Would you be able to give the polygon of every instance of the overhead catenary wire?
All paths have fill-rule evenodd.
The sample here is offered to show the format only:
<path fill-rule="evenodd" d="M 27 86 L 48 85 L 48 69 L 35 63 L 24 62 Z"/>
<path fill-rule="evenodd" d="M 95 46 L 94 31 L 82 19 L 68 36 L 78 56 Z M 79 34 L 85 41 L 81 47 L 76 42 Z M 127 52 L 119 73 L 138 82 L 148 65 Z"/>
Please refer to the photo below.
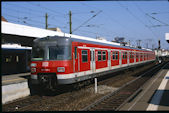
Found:
<path fill-rule="evenodd" d="M 54 16 L 52 17 L 57 16 L 57 19 L 59 16 L 59 18 L 63 17 L 64 18 L 68 17 L 69 14 L 66 13 L 66 14 L 54 11 L 50 9 L 40 5 L 34 4 L 30 2 L 27 2 L 30 4 L 34 6 L 36 6 L 40 7 L 44 9 L 46 9 L 51 12 L 55 14 L 53 14 Z M 74 17 L 74 19 L 78 20 L 78 19 Z M 56 15 L 56 13 L 58 14 L 60 15 Z"/>
<path fill-rule="evenodd" d="M 146 17 L 148 16 L 146 14 L 148 14 L 142 10 L 136 3 L 135 5 L 144 15 L 146 15 Z M 159 25 L 153 25 L 154 24 L 149 20 L 151 19 L 147 18 L 149 22 L 151 23 L 149 24 L 152 24 L 151 28 L 152 27 L 154 26 L 155 27 Z M 151 27 L 149 27 L 148 27 L 150 31 L 154 34 L 155 37 L 159 37 L 149 28 Z M 154 48 L 155 47 L 154 40 L 151 41 L 153 41 L 152 44 L 152 48 Z M 156 46 L 157 46 L 157 45 L 156 44 Z"/>
<path fill-rule="evenodd" d="M 19 7 L 16 8 L 21 8 L 25 10 L 25 9 L 30 11 L 30 10 L 34 12 L 44 13 L 42 12 L 44 11 L 40 10 L 34 9 L 26 7 L 22 6 L 24 5 L 20 6 L 19 4 Z M 18 6 L 18 4 L 11 3 L 9 4 L 8 2 L 8 5 L 11 5 L 16 7 L 16 4 Z M 29 4 L 29 2 L 24 2 L 27 3 Z"/>
<path fill-rule="evenodd" d="M 31 13 L 31 15 L 41 16 L 43 15 L 37 15 L 40 14 L 33 11 L 29 12 L 21 10 L 16 10 L 16 8 L 12 8 L 10 9 L 3 6 L 2 8 L 5 9 L 9 10 L 7 11 L 18 12 L 23 14 L 27 14 Z M 18 7 L 17 6 L 17 8 L 18 8 Z"/>
<path fill-rule="evenodd" d="M 150 13 L 154 15 L 159 14 L 168 14 L 169 12 L 152 12 L 154 13 Z"/>
<path fill-rule="evenodd" d="M 18 22 L 25 25 L 28 25 L 36 27 L 36 25 L 41 26 L 41 28 L 44 28 L 44 24 L 39 24 L 39 22 L 32 22 L 35 24 L 30 24 L 30 23 L 25 21 L 25 22 L 22 20 L 20 20 L 16 21 L 12 19 L 7 19 L 14 22 Z M 65 28 L 63 25 L 63 27 L 61 26 L 57 26 L 59 25 L 52 24 L 52 26 L 58 27 L 63 29 L 67 29 L 69 28 Z M 18 17 L 10 16 L 13 18 L 17 18 Z M 8 14 L 8 16 L 9 16 L 9 15 Z M 20 19 L 20 18 L 19 17 L 19 19 Z"/>
<path fill-rule="evenodd" d="M 138 6 L 140 5 L 135 4 L 136 7 L 139 11 L 140 9 L 140 12 L 144 15 L 146 15 L 146 13 Z M 151 28 L 147 26 L 151 32 L 152 32 L 155 37 L 157 37 L 157 36 L 154 32 L 154 31 L 150 29 Z M 149 20 L 151 19 L 147 18 L 148 22 L 153 26 L 155 25 Z M 147 17 L 148 16 L 146 16 L 146 17 Z"/>
<path fill-rule="evenodd" d="M 47 10 L 53 13 L 57 16 L 59 16 L 55 14 L 60 14 L 60 17 L 62 14 L 63 18 L 65 14 L 57 11 L 52 10 L 43 6 L 39 4 L 38 6 L 38 4 L 34 4 L 30 2 L 27 2 L 30 4 L 34 6 L 37 6 Z"/>
<path fill-rule="evenodd" d="M 31 19 L 27 19 L 25 20 L 24 18 L 13 16 L 14 15 L 4 14 L 11 17 L 16 18 L 22 20 L 20 19 L 24 19 L 24 21 L 28 21 L 40 23 L 45 24 L 44 22 L 39 21 Z"/>
<path fill-rule="evenodd" d="M 93 32 L 85 30 L 79 30 L 80 32 L 89 33 L 102 36 L 102 35 L 110 37 L 112 37 L 112 35 L 105 34 L 101 34 L 97 32 Z"/>
<path fill-rule="evenodd" d="M 146 15 L 155 20 L 159 22 L 165 26 L 169 26 L 168 24 L 163 22 L 158 19 L 156 19 L 156 18 L 152 16 L 147 13 L 146 14 Z"/>
<path fill-rule="evenodd" d="M 9 10 L 7 11 L 16 12 L 23 14 L 23 18 L 14 16 L 13 15 L 9 15 L 6 13 L 3 14 L 6 15 L 6 16 L 15 18 L 19 19 L 23 19 L 23 21 L 30 21 L 36 23 L 34 22 L 39 23 L 45 24 L 45 23 L 32 19 L 32 16 L 28 15 L 30 16 L 24 14 L 28 14 L 28 12 L 20 10 L 12 9 L 12 10 L 8 8 L 3 7 L 3 8 Z M 31 15 L 36 15 L 38 17 L 45 17 L 43 14 L 43 16 L 35 14 L 36 13 L 33 14 L 32 12 Z M 49 21 L 54 21 L 56 20 L 53 18 Z M 59 23 L 60 23 L 57 19 L 56 21 Z M 31 23 L 30 25 L 32 25 Z M 34 16 L 34 18 L 35 18 L 35 17 Z M 31 19 L 30 20 L 30 18 L 31 18 Z M 50 24 L 49 23 L 49 25 L 50 25 Z M 63 27 L 62 26 L 62 28 L 63 28 Z"/>
<path fill-rule="evenodd" d="M 74 32 L 80 28 L 80 27 L 84 25 L 88 22 L 95 17 L 100 13 L 103 11 L 100 11 L 94 15 L 90 18 L 84 22 L 79 26 L 72 31 L 73 32 Z"/>
<path fill-rule="evenodd" d="M 120 6 L 121 7 L 123 8 L 130 14 L 138 21 L 142 24 L 143 24 L 144 28 L 145 27 L 150 31 L 151 31 L 152 34 L 156 37 L 157 37 L 154 33 L 149 27 L 144 24 L 144 22 L 142 22 L 142 20 L 136 16 L 127 8 L 121 4 L 122 3 L 117 2 Z"/>
<path fill-rule="evenodd" d="M 106 19 L 110 21 L 112 24 L 114 21 L 115 24 L 120 25 L 120 27 L 125 31 L 129 29 L 124 25 L 122 24 L 117 20 L 115 19 L 115 15 L 114 18 L 110 17 L 112 16 L 108 14 L 108 13 L 104 11 L 102 12 L 107 18 Z M 81 4 L 93 9 L 93 8 L 97 10 L 100 10 L 98 7 L 90 6 L 84 3 L 85 2 L 80 2 Z M 133 30 L 132 30 L 133 32 L 135 31 Z M 141 33 L 140 36 L 142 35 Z M 130 27 L 130 29 L 131 29 L 131 28 Z M 128 30 L 128 32 L 129 32 L 129 31 Z"/>

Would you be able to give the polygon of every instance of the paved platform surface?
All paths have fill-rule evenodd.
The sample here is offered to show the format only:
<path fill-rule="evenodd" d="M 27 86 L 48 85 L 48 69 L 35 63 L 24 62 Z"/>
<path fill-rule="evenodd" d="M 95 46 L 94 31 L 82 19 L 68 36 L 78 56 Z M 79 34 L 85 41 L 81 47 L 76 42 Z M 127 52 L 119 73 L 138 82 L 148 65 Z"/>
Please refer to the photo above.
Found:
<path fill-rule="evenodd" d="M 3 75 L 2 78 L 2 86 L 5 85 L 13 84 L 27 81 L 28 78 L 30 74 L 29 72 L 27 73 L 14 74 L 8 75 Z"/>
<path fill-rule="evenodd" d="M 169 61 L 164 67 L 163 65 L 163 69 L 160 71 L 147 82 L 144 84 L 139 93 L 139 94 L 136 95 L 134 99 L 128 101 L 125 105 L 121 107 L 120 111 L 164 111 L 169 111 Z"/>

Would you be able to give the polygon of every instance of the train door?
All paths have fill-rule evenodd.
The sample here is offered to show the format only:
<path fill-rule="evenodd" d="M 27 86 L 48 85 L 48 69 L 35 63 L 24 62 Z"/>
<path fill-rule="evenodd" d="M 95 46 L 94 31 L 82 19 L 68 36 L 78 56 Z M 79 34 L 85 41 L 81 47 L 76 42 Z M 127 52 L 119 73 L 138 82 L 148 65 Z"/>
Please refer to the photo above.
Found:
<path fill-rule="evenodd" d="M 74 72 L 78 72 L 78 52 L 76 51 L 78 51 L 77 47 L 74 47 L 73 60 L 73 70 Z"/>
<path fill-rule="evenodd" d="M 134 63 L 136 63 L 136 51 L 134 51 Z"/>
<path fill-rule="evenodd" d="M 128 52 L 126 51 L 122 51 L 122 56 L 121 54 L 122 60 L 122 64 L 128 64 Z"/>
<path fill-rule="evenodd" d="M 95 64 L 96 64 L 95 61 L 95 49 L 90 49 L 90 69 L 93 71 L 91 72 L 95 72 L 96 69 Z"/>
<path fill-rule="evenodd" d="M 83 49 L 79 48 L 78 51 L 78 69 L 81 73 L 81 71 L 86 71 L 90 70 L 90 50 L 88 49 Z"/>
<path fill-rule="evenodd" d="M 129 66 L 130 62 L 130 52 L 127 52 L 127 63 Z"/>
<path fill-rule="evenodd" d="M 111 68 L 111 50 L 108 50 L 108 58 L 107 62 L 108 60 L 108 66 L 110 70 Z"/>
<path fill-rule="evenodd" d="M 135 58 L 134 56 L 134 52 L 132 51 L 130 52 L 129 53 L 129 60 L 130 62 L 128 63 L 133 63 Z"/>
<path fill-rule="evenodd" d="M 142 57 L 143 60 L 141 61 L 144 61 L 144 53 L 142 53 L 143 59 Z"/>
<path fill-rule="evenodd" d="M 122 63 L 121 50 L 119 50 L 119 51 L 119 63 L 120 67 Z"/>
<path fill-rule="evenodd" d="M 140 62 L 143 61 L 143 56 L 141 52 L 140 53 Z"/>

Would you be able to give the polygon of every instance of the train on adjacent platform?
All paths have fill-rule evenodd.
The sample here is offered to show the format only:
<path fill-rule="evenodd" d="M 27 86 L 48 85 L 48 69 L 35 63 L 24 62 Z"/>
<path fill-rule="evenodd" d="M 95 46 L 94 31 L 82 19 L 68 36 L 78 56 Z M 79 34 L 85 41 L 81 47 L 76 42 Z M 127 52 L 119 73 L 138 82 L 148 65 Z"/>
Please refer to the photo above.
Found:
<path fill-rule="evenodd" d="M 67 36 L 50 36 L 34 40 L 32 50 L 31 74 L 31 83 L 36 85 L 44 85 L 51 88 L 57 84 L 69 84 L 78 83 L 82 81 L 88 80 L 99 76 L 103 76 L 110 72 L 114 72 L 115 71 L 120 70 L 141 64 L 144 64 L 155 60 L 155 54 L 153 51 L 144 49 L 134 48 L 127 46 L 121 46 L 116 43 L 104 40 L 100 40 L 91 38 L 74 35 Z"/>
<path fill-rule="evenodd" d="M 4 75 L 8 75 L 22 73 L 30 72 L 31 55 L 31 49 L 33 48 L 29 47 L 22 46 L 18 44 L 2 44 L 1 47 L 2 55 L 1 59 L 2 57 L 2 65 L 1 72 L 2 76 Z"/>

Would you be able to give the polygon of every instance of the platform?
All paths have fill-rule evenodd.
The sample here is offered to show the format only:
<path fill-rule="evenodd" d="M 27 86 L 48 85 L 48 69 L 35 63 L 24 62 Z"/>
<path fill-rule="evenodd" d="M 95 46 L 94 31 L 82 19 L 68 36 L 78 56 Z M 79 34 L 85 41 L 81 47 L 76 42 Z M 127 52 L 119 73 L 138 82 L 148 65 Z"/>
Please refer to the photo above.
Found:
<path fill-rule="evenodd" d="M 2 76 L 2 86 L 5 85 L 13 84 L 27 81 L 28 78 L 30 74 L 30 72 L 26 73 L 21 73 L 17 74 L 5 75 Z"/>
<path fill-rule="evenodd" d="M 28 83 L 28 79 L 30 75 L 30 73 L 20 73 L 20 74 L 4 75 L 2 77 L 2 87 L 1 85 L 2 91 L 2 104 L 4 104 L 11 101 L 24 97 L 25 97 L 30 95 L 30 91 Z"/>
<path fill-rule="evenodd" d="M 120 108 L 120 111 L 158 111 L 169 110 L 169 76 L 169 63 L 167 63 L 164 67 L 163 65 L 163 69 L 160 71 L 147 82 L 144 84 L 140 90 L 140 92 L 136 95 L 134 96 L 136 97 L 130 100 L 124 105 Z"/>

